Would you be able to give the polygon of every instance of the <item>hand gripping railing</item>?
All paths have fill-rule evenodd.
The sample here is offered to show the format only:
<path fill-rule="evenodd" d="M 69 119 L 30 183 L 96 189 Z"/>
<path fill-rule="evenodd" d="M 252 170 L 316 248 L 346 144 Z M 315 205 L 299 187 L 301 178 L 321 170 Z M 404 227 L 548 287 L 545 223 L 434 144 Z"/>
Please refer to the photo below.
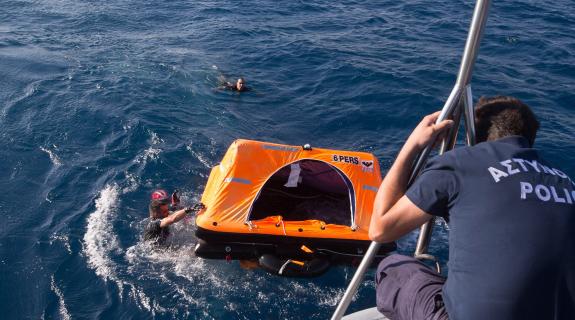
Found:
<path fill-rule="evenodd" d="M 467 144 L 471 145 L 475 144 L 475 132 L 472 94 L 470 84 L 471 77 L 487 18 L 491 0 L 478 0 L 475 7 L 457 79 L 455 84 L 441 111 L 436 124 L 455 115 L 459 117 L 462 113 L 465 123 Z M 344 294 L 331 319 L 338 320 L 343 316 L 359 286 L 367 269 L 371 264 L 379 249 L 380 243 L 372 242 Z M 414 255 L 426 254 L 434 221 L 432 219 L 421 227 L 416 249 Z M 420 153 L 410 176 L 409 185 L 414 181 L 425 164 L 435 142 L 434 140 Z M 440 154 L 452 148 L 455 142 L 458 128 L 454 126 L 448 137 L 444 139 L 441 149 Z"/>

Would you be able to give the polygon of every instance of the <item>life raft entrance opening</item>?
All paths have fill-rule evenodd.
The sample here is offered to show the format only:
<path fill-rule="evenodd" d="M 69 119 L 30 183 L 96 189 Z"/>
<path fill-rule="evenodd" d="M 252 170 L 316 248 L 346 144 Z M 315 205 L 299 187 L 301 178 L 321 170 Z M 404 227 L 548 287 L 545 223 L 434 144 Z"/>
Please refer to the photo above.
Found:
<path fill-rule="evenodd" d="M 270 216 L 282 216 L 284 221 L 320 220 L 327 224 L 352 225 L 355 211 L 355 196 L 353 186 L 351 182 L 342 171 L 326 162 L 308 159 L 303 159 L 285 166 L 277 171 L 267 180 L 253 204 L 247 220 L 258 220 Z"/>

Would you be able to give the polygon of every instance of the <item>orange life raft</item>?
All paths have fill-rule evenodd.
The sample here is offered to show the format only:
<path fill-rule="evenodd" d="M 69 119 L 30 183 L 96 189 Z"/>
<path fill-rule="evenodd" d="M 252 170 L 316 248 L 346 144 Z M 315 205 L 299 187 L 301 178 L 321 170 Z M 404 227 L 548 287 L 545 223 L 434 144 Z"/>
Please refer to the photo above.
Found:
<path fill-rule="evenodd" d="M 361 257 L 369 245 L 368 231 L 374 199 L 381 181 L 380 169 L 376 158 L 371 153 L 344 151 L 285 145 L 237 139 L 229 148 L 220 164 L 212 168 L 201 202 L 207 207 L 196 217 L 198 244 L 194 252 L 200 257 L 222 259 L 249 259 L 258 258 L 264 254 L 271 254 L 282 257 L 310 259 L 316 255 L 328 256 L 332 262 L 349 262 Z M 380 255 L 395 249 L 394 243 L 381 246 Z M 302 245 L 312 249 L 303 251 Z"/>

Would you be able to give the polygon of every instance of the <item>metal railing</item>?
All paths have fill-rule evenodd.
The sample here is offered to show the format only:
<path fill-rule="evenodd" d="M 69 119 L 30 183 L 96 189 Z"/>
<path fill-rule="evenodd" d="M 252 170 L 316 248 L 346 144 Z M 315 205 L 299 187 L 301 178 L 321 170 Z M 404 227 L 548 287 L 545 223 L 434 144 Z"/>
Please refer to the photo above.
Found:
<path fill-rule="evenodd" d="M 437 123 L 449 118 L 454 118 L 458 124 L 461 116 L 464 120 L 467 144 L 471 145 L 475 144 L 475 132 L 472 91 L 470 85 L 471 77 L 487 18 L 491 0 L 478 0 L 475 7 L 458 75 L 457 80 L 437 119 Z M 371 264 L 379 249 L 380 243 L 372 242 L 344 294 L 331 319 L 338 320 L 343 316 L 359 286 L 367 269 Z M 426 254 L 428 248 L 434 223 L 434 218 L 422 226 L 414 255 Z M 409 179 L 409 186 L 414 181 L 424 166 L 431 151 L 432 142 L 421 152 L 416 161 Z M 449 136 L 444 139 L 439 154 L 441 154 L 454 146 L 459 126 L 454 126 Z"/>

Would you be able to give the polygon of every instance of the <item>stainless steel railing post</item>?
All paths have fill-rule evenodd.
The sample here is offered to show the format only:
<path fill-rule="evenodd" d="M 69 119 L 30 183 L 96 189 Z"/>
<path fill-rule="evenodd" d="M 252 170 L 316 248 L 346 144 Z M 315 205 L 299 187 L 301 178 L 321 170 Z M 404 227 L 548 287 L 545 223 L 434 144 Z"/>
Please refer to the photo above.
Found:
<path fill-rule="evenodd" d="M 474 12 L 464 51 L 457 80 L 453 91 L 458 91 L 457 104 L 463 109 L 465 117 L 467 142 L 475 143 L 475 131 L 473 115 L 471 89 L 469 84 L 476 59 L 480 43 L 486 22 L 490 4 L 490 0 L 478 0 Z M 422 226 L 415 251 L 416 255 L 426 253 L 432 233 L 432 226 L 434 218 Z M 441 154 L 447 150 L 441 150 L 439 154 Z M 453 110 L 445 110 L 449 111 L 453 112 Z M 418 171 L 415 175 L 419 174 Z"/>
<path fill-rule="evenodd" d="M 491 0 L 477 0 L 467 39 L 456 83 L 445 104 L 437 121 L 438 123 L 446 119 L 452 114 L 456 106 L 461 105 L 465 106 L 463 112 L 465 119 L 468 142 L 474 142 L 475 132 L 473 123 L 472 100 L 469 84 L 487 18 Z M 331 319 L 334 320 L 339 320 L 344 314 L 359 286 L 367 269 L 375 257 L 380 245 L 376 242 L 372 242 L 362 261 L 344 294 Z M 428 145 L 419 156 L 413 169 L 410 178 L 410 184 L 413 182 L 423 167 L 432 149 Z M 419 239 L 416 252 L 420 249 L 427 248 L 431 234 L 431 225 L 422 225 L 422 232 L 420 232 L 421 246 Z"/>

